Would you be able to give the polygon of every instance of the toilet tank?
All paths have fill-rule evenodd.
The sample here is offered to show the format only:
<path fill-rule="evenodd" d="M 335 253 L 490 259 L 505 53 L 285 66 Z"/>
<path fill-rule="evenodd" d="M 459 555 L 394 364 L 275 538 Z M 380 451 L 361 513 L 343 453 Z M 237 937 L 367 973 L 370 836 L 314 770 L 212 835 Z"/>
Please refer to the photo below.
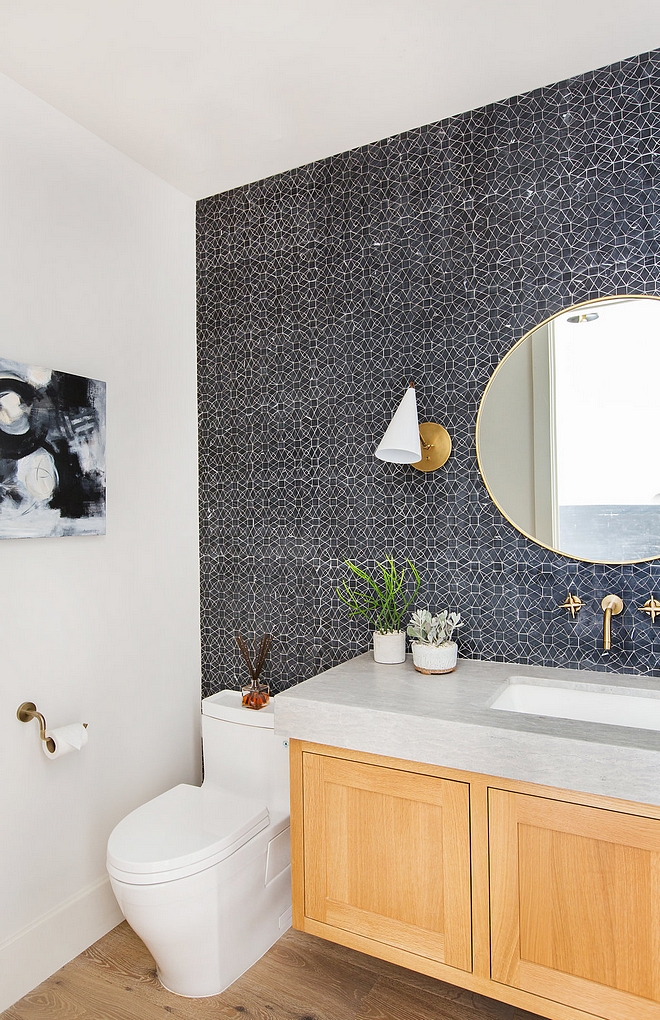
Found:
<path fill-rule="evenodd" d="M 273 701 L 260 710 L 242 708 L 240 691 L 224 690 L 202 700 L 202 728 L 204 763 L 204 785 L 218 786 L 259 800 L 266 804 L 271 814 L 289 814 L 289 771 L 288 740 L 274 733 Z"/>

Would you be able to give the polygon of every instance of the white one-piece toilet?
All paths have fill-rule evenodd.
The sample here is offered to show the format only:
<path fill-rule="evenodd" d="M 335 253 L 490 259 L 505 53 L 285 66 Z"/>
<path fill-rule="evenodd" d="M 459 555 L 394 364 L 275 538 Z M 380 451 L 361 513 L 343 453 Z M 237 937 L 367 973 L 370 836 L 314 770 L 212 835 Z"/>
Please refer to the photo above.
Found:
<path fill-rule="evenodd" d="M 185 996 L 208 996 L 222 991 L 263 955 L 291 924 L 291 894 L 289 824 L 288 741 L 274 734 L 273 701 L 259 711 L 241 707 L 241 692 L 224 690 L 202 701 L 202 727 L 205 779 L 201 787 L 179 785 L 133 811 L 115 827 L 108 842 L 107 865 L 112 888 L 127 921 L 148 947 L 156 962 L 160 980 L 167 989 Z"/>

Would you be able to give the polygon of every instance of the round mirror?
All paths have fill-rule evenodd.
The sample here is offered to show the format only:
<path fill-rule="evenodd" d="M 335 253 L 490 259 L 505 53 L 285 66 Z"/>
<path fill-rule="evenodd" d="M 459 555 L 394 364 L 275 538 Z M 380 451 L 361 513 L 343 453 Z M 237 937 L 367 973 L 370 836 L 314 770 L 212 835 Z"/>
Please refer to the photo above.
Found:
<path fill-rule="evenodd" d="M 488 382 L 479 410 L 476 435 L 478 464 L 492 500 L 511 524 L 532 540 L 559 553 L 589 562 L 630 563 L 660 557 L 660 297 L 623 296 L 600 299 L 564 310 L 526 334 L 503 359 Z"/>

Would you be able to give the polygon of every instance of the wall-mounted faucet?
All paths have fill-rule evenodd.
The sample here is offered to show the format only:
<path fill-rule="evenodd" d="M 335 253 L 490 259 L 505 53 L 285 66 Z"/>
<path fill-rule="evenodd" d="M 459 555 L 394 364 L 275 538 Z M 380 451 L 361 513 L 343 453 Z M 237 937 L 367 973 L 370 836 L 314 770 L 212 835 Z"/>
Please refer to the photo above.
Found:
<path fill-rule="evenodd" d="M 604 612 L 603 641 L 603 649 L 608 652 L 611 648 L 611 618 L 621 613 L 624 607 L 623 602 L 620 597 L 612 594 L 605 596 L 600 604 Z"/>
<path fill-rule="evenodd" d="M 612 616 L 617 616 L 623 611 L 624 603 L 619 596 L 609 594 L 602 599 L 601 606 L 604 613 L 603 630 L 603 649 L 607 651 L 611 650 L 611 622 Z M 569 593 L 566 598 L 565 602 L 557 607 L 569 611 L 573 620 L 584 604 L 579 596 Z M 651 598 L 643 607 L 639 607 L 641 611 L 649 614 L 653 620 L 656 615 L 660 615 L 660 601 Z"/>

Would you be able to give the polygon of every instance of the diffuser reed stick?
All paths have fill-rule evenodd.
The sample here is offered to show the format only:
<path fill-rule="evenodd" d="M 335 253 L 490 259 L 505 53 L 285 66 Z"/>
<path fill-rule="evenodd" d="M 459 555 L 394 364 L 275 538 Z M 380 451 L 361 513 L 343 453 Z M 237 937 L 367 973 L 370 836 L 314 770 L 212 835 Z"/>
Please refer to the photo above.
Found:
<path fill-rule="evenodd" d="M 264 707 L 269 702 L 269 690 L 268 686 L 259 682 L 260 675 L 273 642 L 273 636 L 269 634 L 264 634 L 258 647 L 256 634 L 254 641 L 254 662 L 247 643 L 239 632 L 235 636 L 237 644 L 251 677 L 251 684 L 242 688 L 242 706 L 257 709 Z"/>

